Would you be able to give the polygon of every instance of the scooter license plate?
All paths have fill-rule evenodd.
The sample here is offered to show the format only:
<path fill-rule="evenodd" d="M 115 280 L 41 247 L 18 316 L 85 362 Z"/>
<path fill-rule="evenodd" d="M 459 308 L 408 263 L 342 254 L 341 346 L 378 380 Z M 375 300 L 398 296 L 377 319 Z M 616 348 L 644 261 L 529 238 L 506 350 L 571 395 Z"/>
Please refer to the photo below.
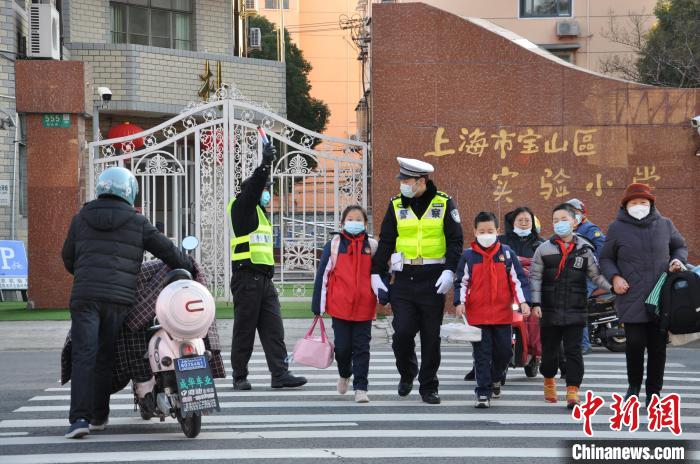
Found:
<path fill-rule="evenodd" d="M 175 372 L 181 406 L 181 413 L 183 417 L 195 413 L 200 414 L 216 410 L 220 412 L 220 406 L 212 373 L 211 368 L 205 356 L 194 356 L 196 357 L 180 358 L 175 360 Z"/>

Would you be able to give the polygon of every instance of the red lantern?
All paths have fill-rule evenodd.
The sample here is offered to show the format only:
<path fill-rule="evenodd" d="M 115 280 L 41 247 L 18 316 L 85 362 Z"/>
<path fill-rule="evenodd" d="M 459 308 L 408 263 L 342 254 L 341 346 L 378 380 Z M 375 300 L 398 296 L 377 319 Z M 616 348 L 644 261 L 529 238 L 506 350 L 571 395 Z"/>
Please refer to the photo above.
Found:
<path fill-rule="evenodd" d="M 109 139 L 118 138 L 133 135 L 143 131 L 143 129 L 137 125 L 125 122 L 111 127 L 109 130 L 107 135 Z M 133 144 L 132 150 L 137 150 L 144 146 L 144 140 L 142 136 L 129 141 Z M 114 144 L 114 147 L 121 150 L 124 150 L 124 145 L 128 145 L 128 142 L 119 142 Z"/>

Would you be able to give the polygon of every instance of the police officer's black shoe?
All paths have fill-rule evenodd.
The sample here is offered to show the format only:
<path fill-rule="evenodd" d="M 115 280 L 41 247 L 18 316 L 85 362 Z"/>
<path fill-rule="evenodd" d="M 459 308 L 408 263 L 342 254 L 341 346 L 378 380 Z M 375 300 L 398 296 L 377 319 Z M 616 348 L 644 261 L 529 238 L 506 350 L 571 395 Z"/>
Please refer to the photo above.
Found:
<path fill-rule="evenodd" d="M 412 390 L 413 386 L 413 380 L 407 380 L 401 379 L 398 385 L 398 392 L 399 396 L 404 397 L 410 394 Z"/>
<path fill-rule="evenodd" d="M 248 382 L 246 378 L 241 378 L 237 379 L 234 379 L 233 384 L 233 389 L 237 391 L 247 391 L 252 389 L 252 387 L 249 381 Z"/>
<path fill-rule="evenodd" d="M 473 368 L 465 375 L 464 380 L 467 381 L 471 381 L 475 380 L 475 372 Z"/>
<path fill-rule="evenodd" d="M 283 376 L 272 379 L 271 384 L 271 388 L 293 388 L 302 386 L 307 383 L 307 378 L 300 376 L 295 376 L 289 372 L 286 372 Z"/>
<path fill-rule="evenodd" d="M 441 400 L 437 392 L 430 392 L 423 395 L 422 396 L 422 401 L 426 403 L 435 405 L 441 403 Z"/>
<path fill-rule="evenodd" d="M 631 385 L 630 385 L 626 393 L 625 397 L 625 401 L 627 401 L 630 397 L 634 396 L 639 397 L 640 389 L 641 391 L 641 386 Z"/>

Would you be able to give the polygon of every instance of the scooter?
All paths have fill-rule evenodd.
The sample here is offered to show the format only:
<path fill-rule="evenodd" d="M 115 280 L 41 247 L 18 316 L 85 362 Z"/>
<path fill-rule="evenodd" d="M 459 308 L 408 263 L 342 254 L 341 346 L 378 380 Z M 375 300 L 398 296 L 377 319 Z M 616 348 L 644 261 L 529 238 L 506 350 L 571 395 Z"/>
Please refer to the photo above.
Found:
<path fill-rule="evenodd" d="M 204 338 L 215 317 L 215 301 L 208 289 L 192 279 L 190 273 L 182 269 L 175 269 L 168 274 L 166 284 L 156 301 L 156 316 L 153 326 L 149 328 L 150 337 L 148 351 L 148 358 L 154 377 L 152 388 L 151 404 L 139 402 L 141 417 L 147 420 L 158 416 L 163 423 L 168 416 L 177 419 L 185 436 L 193 439 L 201 432 L 201 416 L 220 409 L 210 363 L 213 354 L 205 349 Z M 190 251 L 196 248 L 199 242 L 194 236 L 183 239 L 183 249 Z"/>
<path fill-rule="evenodd" d="M 619 321 L 614 305 L 615 298 L 614 295 L 608 293 L 600 295 L 594 294 L 588 301 L 588 322 L 589 336 L 591 343 L 598 346 L 602 346 L 613 352 L 624 352 L 626 345 L 626 339 L 624 331 Z"/>

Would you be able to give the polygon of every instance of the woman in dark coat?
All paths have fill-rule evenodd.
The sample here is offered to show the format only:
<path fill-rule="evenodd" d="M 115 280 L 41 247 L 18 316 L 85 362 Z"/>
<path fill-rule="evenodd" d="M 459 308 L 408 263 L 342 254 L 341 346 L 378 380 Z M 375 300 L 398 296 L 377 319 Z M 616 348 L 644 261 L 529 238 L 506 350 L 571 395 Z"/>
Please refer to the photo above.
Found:
<path fill-rule="evenodd" d="M 505 233 L 498 238 L 501 243 L 509 246 L 516 253 L 518 257 L 532 259 L 536 250 L 545 240 L 540 237 L 535 222 L 535 216 L 531 209 L 525 205 L 510 212 L 505 215 Z"/>
<path fill-rule="evenodd" d="M 643 376 L 645 349 L 648 354 L 646 384 L 646 400 L 648 404 L 654 394 L 661 395 L 666 358 L 667 333 L 660 330 L 658 323 L 650 317 L 644 303 L 661 275 L 666 271 L 677 272 L 686 261 L 688 253 L 685 241 L 670 219 L 662 216 L 655 207 L 656 198 L 647 184 L 631 184 L 627 188 L 616 220 L 609 226 L 608 233 L 600 258 L 603 275 L 613 284 L 613 290 L 616 295 L 616 310 L 625 329 L 627 371 L 629 387 L 627 397 L 639 395 Z"/>

